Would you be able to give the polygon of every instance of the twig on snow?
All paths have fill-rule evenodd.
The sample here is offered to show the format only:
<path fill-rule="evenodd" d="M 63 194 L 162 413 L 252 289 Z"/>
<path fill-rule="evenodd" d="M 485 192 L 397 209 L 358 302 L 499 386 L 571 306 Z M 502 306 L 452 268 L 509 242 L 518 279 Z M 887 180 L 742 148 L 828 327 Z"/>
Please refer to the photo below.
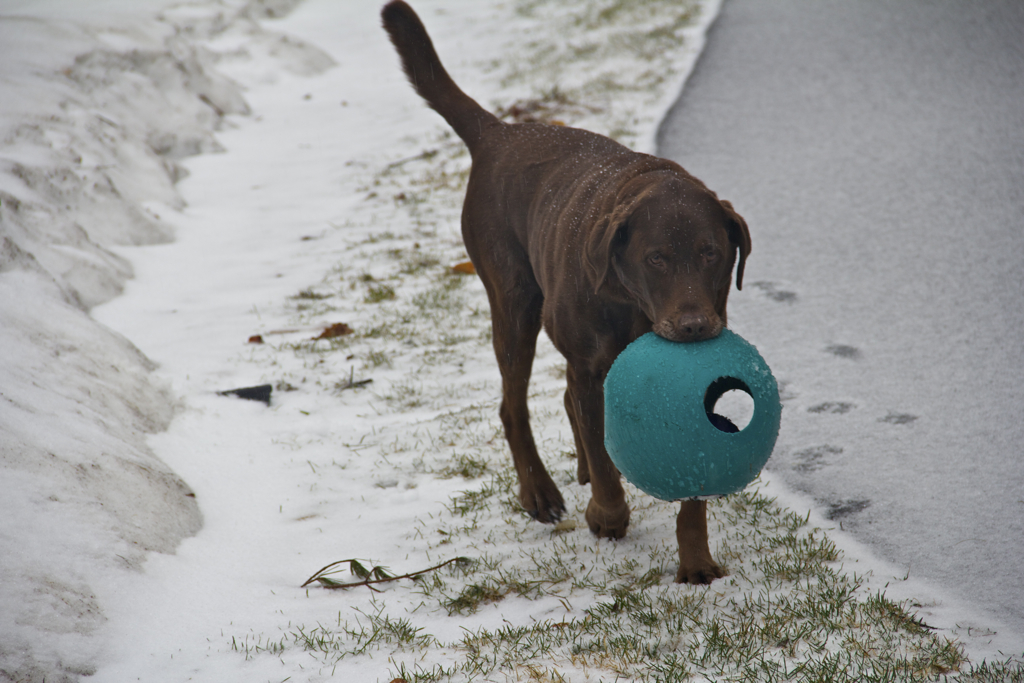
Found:
<path fill-rule="evenodd" d="M 389 574 L 385 568 L 376 565 L 368 571 L 358 559 L 349 559 L 334 562 L 322 568 L 302 584 L 303 588 L 317 580 L 324 588 L 333 589 L 345 589 L 354 587 L 365 586 L 376 592 L 380 592 L 372 586 L 376 584 L 397 581 L 403 579 L 414 579 L 419 576 L 453 564 L 464 566 L 471 564 L 472 560 L 460 556 L 448 560 L 430 568 L 397 576 Z M 344 583 L 333 580 L 327 576 L 340 570 L 334 568 L 349 562 L 349 570 L 364 580 L 356 582 Z"/>

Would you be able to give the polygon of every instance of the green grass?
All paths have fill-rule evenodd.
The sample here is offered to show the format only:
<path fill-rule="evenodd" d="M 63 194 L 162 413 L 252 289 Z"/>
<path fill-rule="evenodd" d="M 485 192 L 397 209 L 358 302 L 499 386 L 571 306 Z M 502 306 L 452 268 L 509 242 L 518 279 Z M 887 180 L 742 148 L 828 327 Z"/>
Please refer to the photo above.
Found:
<path fill-rule="evenodd" d="M 364 301 L 371 304 L 394 300 L 396 297 L 396 292 L 393 286 L 388 284 L 369 285 Z"/>
<path fill-rule="evenodd" d="M 671 549 L 596 561 L 578 546 L 581 541 L 567 535 L 522 549 L 516 557 L 482 554 L 473 567 L 440 572 L 408 588 L 422 599 L 421 605 L 458 619 L 509 601 L 561 600 L 567 605 L 593 595 L 590 605 L 574 614 L 529 623 L 468 628 L 461 637 L 442 642 L 416 623 L 415 615 L 388 615 L 385 600 L 374 614 L 358 613 L 329 627 L 299 628 L 277 642 L 245 642 L 237 648 L 248 656 L 297 648 L 331 667 L 349 658 L 386 654 L 391 665 L 388 675 L 411 681 L 493 680 L 516 674 L 525 680 L 574 680 L 588 672 L 606 680 L 669 681 L 713 679 L 731 681 L 929 681 L 964 670 L 958 680 L 1020 680 L 1020 666 L 1005 662 L 970 667 L 957 643 L 937 636 L 904 604 L 865 589 L 861 578 L 846 573 L 836 563 L 839 557 L 825 534 L 758 493 L 745 492 L 714 505 L 714 519 L 728 518 L 739 527 L 730 535 L 764 534 L 766 540 L 756 549 L 749 547 L 730 566 L 729 587 L 680 587 L 670 583 Z M 453 503 L 453 517 L 490 516 L 489 510 L 502 507 L 511 478 L 504 476 Z M 796 579 L 758 574 L 758 564 L 774 557 L 775 563 L 815 568 Z M 422 664 L 441 649 L 449 654 L 444 663 Z"/>
<path fill-rule="evenodd" d="M 672 584 L 675 548 L 635 541 L 627 552 L 607 553 L 609 543 L 594 541 L 584 529 L 540 538 L 514 502 L 515 476 L 508 467 L 481 466 L 491 477 L 451 499 L 446 514 L 431 523 L 440 531 L 435 547 L 476 550 L 475 564 L 432 575 L 401 590 L 416 596 L 419 606 L 413 613 L 388 615 L 386 598 L 375 615 L 356 615 L 356 622 L 342 618 L 337 627 L 321 627 L 311 645 L 300 632 L 285 647 L 302 649 L 328 666 L 352 657 L 385 656 L 391 664 L 388 675 L 412 681 L 494 680 L 513 675 L 540 680 L 576 680 L 585 674 L 609 680 L 663 681 L 712 679 L 731 681 L 927 681 L 964 672 L 954 680 L 1020 680 L 1020 665 L 1008 662 L 971 666 L 958 643 L 938 635 L 914 613 L 913 606 L 868 589 L 864 578 L 843 570 L 841 555 L 824 531 L 754 490 L 711 503 L 711 524 L 724 530 L 719 549 L 730 575 L 706 588 Z M 416 614 L 463 618 L 509 603 L 553 602 L 566 606 L 561 615 L 524 624 L 503 623 L 466 629 L 460 638 L 442 640 L 430 634 Z M 426 665 L 438 652 L 445 652 L 444 661 Z M 668 504 L 654 503 L 663 512 Z"/>

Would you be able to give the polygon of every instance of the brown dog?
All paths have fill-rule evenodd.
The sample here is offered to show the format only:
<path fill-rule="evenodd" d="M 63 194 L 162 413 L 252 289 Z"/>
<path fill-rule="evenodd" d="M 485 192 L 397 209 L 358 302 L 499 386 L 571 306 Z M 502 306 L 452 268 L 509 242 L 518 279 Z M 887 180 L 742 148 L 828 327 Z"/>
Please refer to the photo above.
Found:
<path fill-rule="evenodd" d="M 604 448 L 603 380 L 616 356 L 632 341 L 650 331 L 672 341 L 689 342 L 716 337 L 725 325 L 731 273 L 739 251 L 735 282 L 740 289 L 744 264 L 751 247 L 747 225 L 734 209 L 674 162 L 634 152 L 605 137 L 579 129 L 533 123 L 505 124 L 463 93 L 445 71 L 419 18 L 406 3 L 396 0 L 383 7 L 383 22 L 414 88 L 454 129 L 471 151 L 472 165 L 461 221 L 465 245 L 488 294 L 492 316 L 493 342 L 504 386 L 500 414 L 519 478 L 521 505 L 542 523 L 557 523 L 565 511 L 563 499 L 539 457 L 529 423 L 527 392 L 537 337 L 542 326 L 567 361 L 566 407 L 576 442 L 579 482 L 592 484 L 592 497 L 585 514 L 590 530 L 600 537 L 619 538 L 626 533 L 630 515 L 618 472 Z M 677 582 L 708 583 L 725 574 L 709 553 L 705 502 L 684 500 L 677 521 L 680 563 Z"/>

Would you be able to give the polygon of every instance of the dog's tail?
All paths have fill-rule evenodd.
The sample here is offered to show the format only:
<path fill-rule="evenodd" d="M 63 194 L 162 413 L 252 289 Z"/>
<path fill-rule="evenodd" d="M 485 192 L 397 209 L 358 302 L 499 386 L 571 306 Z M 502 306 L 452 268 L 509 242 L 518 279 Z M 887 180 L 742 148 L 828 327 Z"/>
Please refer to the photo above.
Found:
<path fill-rule="evenodd" d="M 383 24 L 399 54 L 405 73 L 419 95 L 425 99 L 429 105 L 443 117 L 468 146 L 472 154 L 486 127 L 502 124 L 499 119 L 487 111 L 460 89 L 446 72 L 420 19 L 410 6 L 401 0 L 392 0 L 382 10 Z"/>

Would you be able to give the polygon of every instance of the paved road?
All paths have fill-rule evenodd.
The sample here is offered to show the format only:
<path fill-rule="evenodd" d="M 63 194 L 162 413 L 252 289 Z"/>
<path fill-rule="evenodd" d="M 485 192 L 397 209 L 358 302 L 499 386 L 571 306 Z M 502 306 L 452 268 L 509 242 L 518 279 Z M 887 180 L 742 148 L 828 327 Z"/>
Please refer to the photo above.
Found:
<path fill-rule="evenodd" d="M 783 431 L 770 467 L 794 487 L 812 495 L 832 518 L 916 577 L 930 579 L 1003 619 L 1017 634 L 1024 634 L 1024 3 L 1014 0 L 726 0 L 694 75 L 661 130 L 661 154 L 675 159 L 738 207 L 750 224 L 754 244 L 745 289 L 730 301 L 730 325 L 759 345 L 784 387 Z"/>

